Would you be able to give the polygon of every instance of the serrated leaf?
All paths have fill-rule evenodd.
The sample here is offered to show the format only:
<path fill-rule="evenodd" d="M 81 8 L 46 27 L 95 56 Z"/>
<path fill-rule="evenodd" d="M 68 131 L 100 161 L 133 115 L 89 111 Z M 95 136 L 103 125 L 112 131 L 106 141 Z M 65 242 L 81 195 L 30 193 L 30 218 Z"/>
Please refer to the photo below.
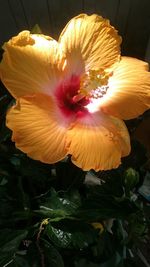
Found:
<path fill-rule="evenodd" d="M 54 226 L 51 224 L 47 225 L 46 230 L 45 232 L 51 241 L 57 246 L 63 248 L 71 248 L 80 249 L 88 247 L 88 245 L 93 243 L 96 239 L 98 234 L 97 233 L 97 232 L 92 226 L 87 224 L 88 223 L 77 222 L 79 221 L 68 221 L 70 222 L 64 221 L 64 224 L 55 224 L 55 226 Z"/>

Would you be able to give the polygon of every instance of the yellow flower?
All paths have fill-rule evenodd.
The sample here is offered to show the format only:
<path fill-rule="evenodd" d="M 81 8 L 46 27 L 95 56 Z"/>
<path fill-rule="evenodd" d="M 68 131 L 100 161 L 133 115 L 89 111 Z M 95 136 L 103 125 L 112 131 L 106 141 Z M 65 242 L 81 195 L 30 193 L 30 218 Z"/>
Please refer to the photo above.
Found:
<path fill-rule="evenodd" d="M 18 148 L 26 153 L 32 158 L 47 163 L 54 163 L 62 159 L 67 155 L 71 155 L 73 163 L 84 170 L 88 170 L 93 169 L 97 171 L 117 168 L 121 162 L 121 158 L 130 153 L 130 138 L 126 127 L 122 119 L 131 119 L 141 114 L 150 107 L 150 76 L 147 63 L 133 58 L 124 57 L 120 57 L 120 47 L 121 39 L 114 28 L 110 26 L 109 21 L 97 15 L 89 16 L 85 14 L 81 14 L 70 21 L 60 35 L 58 42 L 48 36 L 32 34 L 28 31 L 23 31 L 4 44 L 4 52 L 2 61 L 0 65 L 0 76 L 2 81 L 9 91 L 16 99 L 16 105 L 9 110 L 7 116 L 7 126 L 13 131 L 12 138 Z"/>

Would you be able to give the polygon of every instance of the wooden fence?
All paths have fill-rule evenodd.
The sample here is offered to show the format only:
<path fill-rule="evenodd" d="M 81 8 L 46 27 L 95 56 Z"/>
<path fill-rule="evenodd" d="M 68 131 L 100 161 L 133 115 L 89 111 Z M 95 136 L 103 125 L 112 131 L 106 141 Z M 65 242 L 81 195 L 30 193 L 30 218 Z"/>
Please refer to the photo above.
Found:
<path fill-rule="evenodd" d="M 44 34 L 50 35 L 57 38 L 62 29 L 69 19 L 78 14 L 84 12 L 89 14 L 96 13 L 101 14 L 102 16 L 110 19 L 112 25 L 116 27 L 123 38 L 122 49 L 122 53 L 125 55 L 134 56 L 140 58 L 144 58 L 145 54 L 149 56 L 149 52 L 146 52 L 146 49 L 150 33 L 150 0 L 0 0 L 0 44 L 2 45 L 4 41 L 6 41 L 12 36 L 24 29 L 31 29 L 35 24 L 39 24 Z"/>

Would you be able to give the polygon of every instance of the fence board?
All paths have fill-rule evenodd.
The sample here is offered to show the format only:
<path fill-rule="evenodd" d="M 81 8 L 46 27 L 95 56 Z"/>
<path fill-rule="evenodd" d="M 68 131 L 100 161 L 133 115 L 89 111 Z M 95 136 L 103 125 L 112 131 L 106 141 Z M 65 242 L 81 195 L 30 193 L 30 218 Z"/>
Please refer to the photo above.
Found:
<path fill-rule="evenodd" d="M 13 16 L 14 19 L 18 30 L 18 32 L 29 27 L 28 20 L 25 13 L 24 7 L 22 1 L 23 0 L 7 0 L 10 11 Z"/>
<path fill-rule="evenodd" d="M 68 21 L 73 17 L 77 15 L 82 12 L 82 0 L 75 1 L 73 0 L 48 0 L 49 6 L 49 7 L 51 14 L 53 26 L 53 35 L 56 39 L 57 38 L 59 34 Z"/>
<path fill-rule="evenodd" d="M 1 4 L 0 13 L 0 45 L 2 45 L 4 41 L 7 41 L 15 32 L 16 34 L 18 30 L 17 25 L 15 21 L 11 12 L 10 11 L 9 6 L 7 1 L 1 1 L 0 4 Z"/>
<path fill-rule="evenodd" d="M 145 61 L 147 61 L 150 65 L 150 37 L 149 39 L 146 50 L 145 57 Z"/>
<path fill-rule="evenodd" d="M 89 14 L 93 13 L 97 13 L 109 19 L 114 26 L 118 29 L 123 38 L 123 46 L 122 44 L 123 54 L 144 58 L 145 51 L 150 34 L 150 0 L 80 0 L 0 0 L 0 44 L 1 44 L 19 31 L 27 28 L 31 29 L 37 22 L 45 34 L 52 35 L 55 39 L 57 37 L 67 22 L 74 16 L 84 12 Z"/>
<path fill-rule="evenodd" d="M 111 21 L 111 25 L 112 23 L 114 26 L 116 14 L 118 9 L 118 6 L 120 1 L 118 0 L 98 0 L 96 1 L 95 2 L 95 12 L 102 15 L 103 17 L 107 18 Z"/>
<path fill-rule="evenodd" d="M 119 2 L 118 8 L 117 10 L 115 19 L 114 24 L 118 30 L 120 35 L 123 36 L 125 35 L 127 26 L 128 24 L 128 19 L 130 14 L 131 6 L 131 0 L 127 0 L 123 1 L 124 0 L 120 1 Z"/>
<path fill-rule="evenodd" d="M 23 4 L 28 21 L 29 27 L 31 29 L 33 28 L 35 24 L 39 24 L 39 26 L 43 29 L 45 34 L 50 34 L 52 30 L 51 27 L 50 23 L 50 19 L 48 11 L 47 4 L 46 0 L 26 0 L 21 0 Z"/>
<path fill-rule="evenodd" d="M 147 44 L 150 34 L 150 1 L 148 0 L 132 0 L 131 2 L 131 6 L 127 22 L 127 26 L 126 31 L 124 34 L 123 51 L 124 54 L 140 58 L 144 58 Z"/>
<path fill-rule="evenodd" d="M 90 14 L 96 13 L 96 0 L 83 0 L 83 6 L 82 4 L 83 10 L 83 12 Z"/>

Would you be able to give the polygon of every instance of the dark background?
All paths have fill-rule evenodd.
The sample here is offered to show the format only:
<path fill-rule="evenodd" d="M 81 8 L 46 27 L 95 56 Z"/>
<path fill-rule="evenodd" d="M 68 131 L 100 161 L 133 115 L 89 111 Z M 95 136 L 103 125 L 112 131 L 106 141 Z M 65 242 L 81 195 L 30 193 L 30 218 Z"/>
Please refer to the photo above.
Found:
<path fill-rule="evenodd" d="M 61 31 L 67 22 L 74 16 L 84 12 L 88 14 L 96 13 L 109 19 L 111 23 L 119 32 L 123 39 L 122 46 L 122 54 L 135 57 L 146 60 L 150 63 L 150 0 L 0 0 L 0 46 L 11 37 L 17 34 L 24 29 L 32 29 L 36 23 L 39 25 L 43 33 L 51 36 L 57 39 Z M 13 228 L 18 229 L 23 224 L 26 230 L 26 218 L 27 218 L 27 226 L 31 225 L 35 223 L 35 218 L 23 217 L 28 215 L 23 213 L 21 218 L 18 212 L 18 221 L 17 221 L 15 212 L 19 210 L 25 212 L 34 209 L 36 204 L 35 197 L 49 188 L 52 182 L 53 177 L 49 179 L 50 167 L 29 159 L 24 155 L 14 149 L 13 144 L 7 139 L 10 133 L 5 127 L 5 112 L 12 98 L 6 92 L 5 88 L 0 83 L 0 97 L 2 105 L 0 105 L 0 124 L 1 128 L 0 135 L 0 139 L 4 141 L 1 147 L 1 156 L 2 176 L 6 175 L 6 181 L 8 178 L 8 191 L 11 197 L 6 201 L 5 197 L 7 197 L 6 193 L 2 187 L 1 193 L 1 215 L 2 225 L 8 228 Z M 144 120 L 143 116 L 143 122 L 135 133 L 135 137 L 145 144 L 150 154 L 150 117 L 147 112 Z M 64 174 L 62 171 L 61 165 L 59 165 L 56 170 L 57 177 L 56 188 L 61 189 L 73 183 L 66 181 L 66 176 L 70 177 L 64 167 Z M 132 161 L 137 168 L 144 164 L 137 160 L 143 161 L 145 157 L 143 150 L 136 150 L 131 155 L 127 162 Z M 141 249 L 143 254 L 149 260 L 150 244 L 148 241 Z M 74 173 L 75 181 L 77 174 L 71 165 L 69 172 Z M 150 160 L 146 167 L 150 169 Z M 135 125 L 133 121 L 130 124 L 134 127 Z M 108 208 L 110 209 L 110 203 L 108 200 Z M 123 207 L 122 212 L 127 211 Z M 9 258 L 5 261 L 7 262 L 12 258 Z M 68 261 L 71 259 L 69 254 Z M 67 184 L 64 186 L 64 180 Z M 14 251 L 11 256 L 14 257 Z M 135 224 L 133 228 L 136 230 Z M 141 262 L 139 266 L 143 266 Z M 7 258 L 7 252 L 5 256 Z"/>
<path fill-rule="evenodd" d="M 67 22 L 74 16 L 84 12 L 89 14 L 96 13 L 110 19 L 112 25 L 116 27 L 123 38 L 122 47 L 122 54 L 139 58 L 144 59 L 146 54 L 146 59 L 149 60 L 150 56 L 150 52 L 146 52 L 147 47 L 150 34 L 150 0 L 0 0 L 0 45 L 2 45 L 4 41 L 7 41 L 11 36 L 15 35 L 20 31 L 24 29 L 32 29 L 35 24 L 39 24 L 44 34 L 50 35 L 57 39 L 61 31 Z"/>

